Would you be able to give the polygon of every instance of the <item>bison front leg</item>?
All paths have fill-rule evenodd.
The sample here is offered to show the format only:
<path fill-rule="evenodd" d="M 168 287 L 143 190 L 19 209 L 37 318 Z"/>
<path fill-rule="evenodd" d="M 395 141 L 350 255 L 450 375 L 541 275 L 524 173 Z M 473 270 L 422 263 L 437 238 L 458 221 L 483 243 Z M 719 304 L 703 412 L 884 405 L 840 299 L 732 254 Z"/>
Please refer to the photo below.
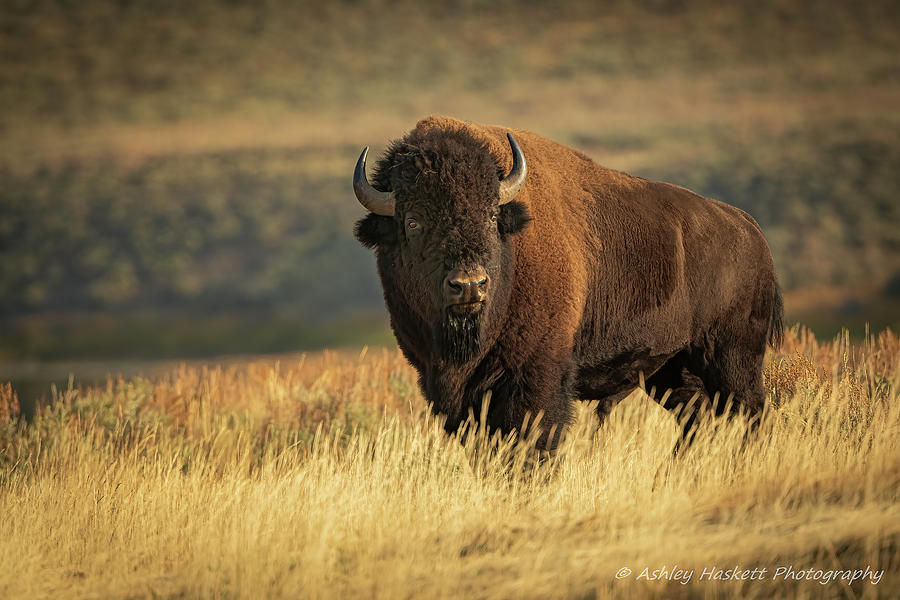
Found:
<path fill-rule="evenodd" d="M 574 378 L 574 369 L 570 364 L 544 360 L 533 362 L 517 372 L 505 371 L 491 388 L 490 402 L 487 412 L 487 421 L 490 426 L 506 433 L 516 431 L 525 436 L 537 435 L 536 448 L 543 450 L 555 451 L 572 419 L 572 390 Z"/>
<path fill-rule="evenodd" d="M 487 359 L 461 379 L 459 373 L 448 369 L 433 369 L 420 376 L 420 386 L 433 412 L 445 418 L 444 427 L 448 434 L 454 435 L 469 418 L 479 423 L 483 411 L 486 424 L 492 432 L 510 433 L 514 431 L 527 436 L 538 435 L 536 447 L 543 450 L 555 450 L 572 418 L 572 393 L 574 369 L 569 361 L 551 360 L 545 355 L 515 370 L 503 365 L 499 360 Z"/>

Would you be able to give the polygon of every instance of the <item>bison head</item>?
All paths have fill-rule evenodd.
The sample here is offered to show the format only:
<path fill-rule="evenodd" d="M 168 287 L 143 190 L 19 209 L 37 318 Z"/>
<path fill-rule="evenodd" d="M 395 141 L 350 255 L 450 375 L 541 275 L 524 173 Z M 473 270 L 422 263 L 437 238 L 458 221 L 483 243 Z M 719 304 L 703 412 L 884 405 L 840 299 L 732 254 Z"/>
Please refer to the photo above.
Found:
<path fill-rule="evenodd" d="M 393 145 L 378 164 L 372 186 L 365 177 L 367 148 L 361 153 L 354 172 L 353 187 L 358 199 L 371 213 L 357 223 L 356 236 L 363 245 L 376 250 L 379 272 L 396 334 L 399 327 L 413 330 L 409 336 L 434 343 L 437 354 L 450 361 L 462 363 L 478 356 L 481 348 L 499 333 L 510 295 L 514 264 L 513 247 L 510 237 L 526 227 L 531 219 L 524 204 L 513 200 L 525 183 L 527 169 L 524 155 L 512 135 L 507 135 L 514 163 L 508 175 L 502 171 L 486 145 L 463 131 L 415 131 Z"/>

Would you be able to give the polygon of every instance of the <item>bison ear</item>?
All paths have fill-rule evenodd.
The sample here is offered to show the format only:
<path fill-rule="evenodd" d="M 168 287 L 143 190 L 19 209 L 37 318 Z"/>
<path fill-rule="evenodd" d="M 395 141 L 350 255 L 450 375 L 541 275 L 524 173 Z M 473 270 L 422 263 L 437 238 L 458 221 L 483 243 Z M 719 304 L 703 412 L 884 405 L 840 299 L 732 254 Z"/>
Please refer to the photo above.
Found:
<path fill-rule="evenodd" d="M 356 223 L 354 231 L 357 240 L 364 246 L 370 249 L 384 245 L 390 245 L 396 243 L 396 230 L 392 217 L 382 216 L 370 212 L 367 216 L 361 219 Z"/>
<path fill-rule="evenodd" d="M 523 203 L 516 201 L 511 201 L 500 206 L 500 213 L 498 221 L 498 226 L 499 230 L 502 235 L 510 235 L 515 234 L 525 229 L 531 222 L 532 218 L 527 208 Z"/>

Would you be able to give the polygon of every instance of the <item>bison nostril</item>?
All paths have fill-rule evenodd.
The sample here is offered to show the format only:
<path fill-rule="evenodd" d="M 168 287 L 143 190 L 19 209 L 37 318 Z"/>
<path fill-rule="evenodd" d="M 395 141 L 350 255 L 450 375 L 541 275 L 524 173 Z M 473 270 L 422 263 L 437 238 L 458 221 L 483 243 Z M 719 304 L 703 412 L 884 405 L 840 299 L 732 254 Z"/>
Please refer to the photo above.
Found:
<path fill-rule="evenodd" d="M 462 295 L 464 288 L 465 283 L 456 279 L 447 281 L 447 286 L 449 291 L 451 295 Z"/>

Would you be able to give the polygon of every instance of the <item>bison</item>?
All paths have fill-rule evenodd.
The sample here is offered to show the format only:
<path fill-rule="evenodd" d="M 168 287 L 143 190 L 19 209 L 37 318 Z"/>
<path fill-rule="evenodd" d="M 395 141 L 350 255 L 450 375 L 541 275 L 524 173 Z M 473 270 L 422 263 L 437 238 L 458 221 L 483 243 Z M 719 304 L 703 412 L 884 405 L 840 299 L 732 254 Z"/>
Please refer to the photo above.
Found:
<path fill-rule="evenodd" d="M 732 406 L 755 416 L 766 400 L 760 371 L 767 344 L 777 345 L 783 331 L 783 309 L 771 253 L 758 224 L 746 212 L 675 185 L 651 181 L 599 166 L 584 154 L 527 131 L 475 124 L 445 117 L 428 117 L 390 147 L 378 162 L 370 184 L 366 176 L 367 147 L 359 157 L 352 180 L 357 199 L 370 212 L 355 225 L 356 238 L 374 252 L 392 328 L 401 351 L 418 372 L 420 386 L 433 411 L 445 416 L 445 430 L 455 432 L 471 411 L 478 415 L 487 392 L 486 422 L 493 431 L 513 432 L 540 412 L 538 446 L 552 451 L 572 416 L 573 398 L 597 400 L 601 417 L 639 385 L 670 391 L 666 406 L 679 410 L 700 398 L 732 397 Z M 693 417 L 684 420 L 684 436 L 690 435 Z"/>

